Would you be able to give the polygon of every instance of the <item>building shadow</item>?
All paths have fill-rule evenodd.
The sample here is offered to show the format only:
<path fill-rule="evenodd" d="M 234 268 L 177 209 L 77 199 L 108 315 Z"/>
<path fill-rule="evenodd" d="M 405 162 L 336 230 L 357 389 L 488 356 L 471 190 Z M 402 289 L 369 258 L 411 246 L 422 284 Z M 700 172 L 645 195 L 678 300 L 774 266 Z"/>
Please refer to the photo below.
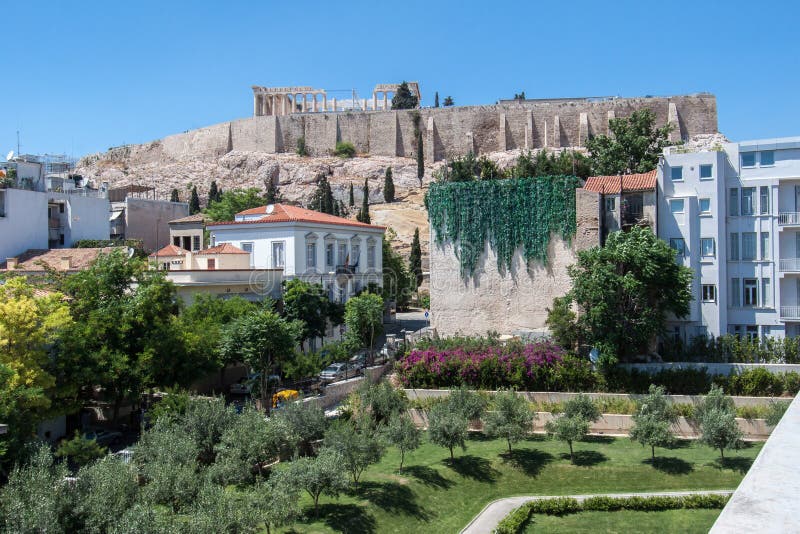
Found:
<path fill-rule="evenodd" d="M 416 496 L 410 488 L 395 482 L 363 481 L 359 483 L 358 488 L 349 492 L 350 495 L 365 499 L 385 511 L 394 515 L 402 515 L 411 516 L 419 520 L 426 521 L 430 520 L 431 514 L 416 502 Z"/>
<path fill-rule="evenodd" d="M 520 448 L 518 449 L 513 449 L 511 453 L 505 452 L 500 455 L 504 461 L 510 463 L 514 466 L 520 469 L 527 475 L 533 477 L 538 476 L 545 465 L 555 458 L 550 453 L 544 452 L 537 449 Z"/>
<path fill-rule="evenodd" d="M 472 479 L 479 482 L 495 484 L 499 472 L 492 467 L 489 460 L 472 455 L 457 456 L 453 459 L 447 458 L 444 462 L 457 473 L 463 477 Z"/>
<path fill-rule="evenodd" d="M 409 475 L 426 486 L 442 489 L 447 489 L 452 486 L 454 482 L 442 476 L 437 469 L 426 466 L 413 465 L 415 466 L 404 467 L 402 474 L 405 475 Z"/>
<path fill-rule="evenodd" d="M 655 459 L 649 458 L 642 461 L 642 463 L 651 465 L 654 468 L 664 473 L 672 475 L 683 475 L 691 472 L 695 469 L 692 464 L 682 459 L 675 457 L 656 457 Z"/>

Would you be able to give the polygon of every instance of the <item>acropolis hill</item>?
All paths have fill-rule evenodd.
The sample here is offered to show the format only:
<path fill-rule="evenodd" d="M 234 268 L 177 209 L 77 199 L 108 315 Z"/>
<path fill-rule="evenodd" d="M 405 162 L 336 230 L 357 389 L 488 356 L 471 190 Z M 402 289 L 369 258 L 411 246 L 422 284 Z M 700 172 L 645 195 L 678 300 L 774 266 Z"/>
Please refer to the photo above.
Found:
<path fill-rule="evenodd" d="M 674 140 L 717 132 L 716 97 L 707 93 L 666 97 L 617 98 L 619 97 L 498 101 L 495 105 L 389 110 L 389 96 L 397 85 L 378 85 L 371 99 L 342 101 L 327 98 L 325 91 L 308 87 L 272 88 L 253 86 L 254 116 L 205 127 L 144 144 L 119 147 L 81 159 L 76 172 L 97 183 L 106 181 L 113 186 L 132 184 L 154 185 L 161 198 L 168 198 L 173 187 L 181 191 L 182 198 L 188 198 L 187 184 L 196 185 L 203 199 L 213 179 L 225 190 L 248 187 L 264 188 L 265 181 L 276 180 L 285 199 L 305 203 L 313 191 L 316 177 L 321 173 L 329 174 L 335 196 L 346 201 L 350 182 L 355 183 L 358 201 L 364 178 L 369 180 L 374 222 L 394 227 L 403 242 L 409 242 L 413 228 L 419 226 L 423 236 L 427 235 L 427 223 L 415 162 L 420 135 L 426 164 L 424 184 L 446 159 L 472 153 L 498 160 L 502 167 L 511 163 L 522 150 L 581 148 L 589 136 L 607 133 L 610 118 L 627 116 L 637 109 L 652 109 L 659 125 L 674 123 L 672 134 Z M 384 171 L 391 164 L 399 203 L 381 206 Z M 330 156 L 338 141 L 348 141 L 354 145 L 359 157 L 347 160 Z M 294 154 L 299 139 L 303 137 L 309 157 L 301 157 Z M 419 94 L 419 86 L 413 83 L 412 90 Z"/>

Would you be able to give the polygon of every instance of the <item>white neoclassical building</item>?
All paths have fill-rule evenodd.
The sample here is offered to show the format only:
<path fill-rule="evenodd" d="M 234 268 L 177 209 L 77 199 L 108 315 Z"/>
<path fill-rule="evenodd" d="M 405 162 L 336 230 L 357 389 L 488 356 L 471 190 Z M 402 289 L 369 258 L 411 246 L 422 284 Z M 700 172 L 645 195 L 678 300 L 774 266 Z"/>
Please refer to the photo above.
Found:
<path fill-rule="evenodd" d="M 283 269 L 283 279 L 301 278 L 313 283 L 322 283 L 330 298 L 343 302 L 372 283 L 382 285 L 382 241 L 385 227 L 371 225 L 286 204 L 274 204 L 246 210 L 236 214 L 235 220 L 207 224 L 211 247 L 229 243 L 250 254 L 250 266 L 255 269 Z"/>
<path fill-rule="evenodd" d="M 670 322 L 672 335 L 688 342 L 694 336 L 708 334 L 716 336 L 729 333 L 751 336 L 794 337 L 800 335 L 800 137 L 727 143 L 704 151 L 694 151 L 681 147 L 667 148 L 658 168 L 658 235 L 679 252 L 679 260 L 694 270 L 693 295 L 690 314 L 685 320 Z"/>

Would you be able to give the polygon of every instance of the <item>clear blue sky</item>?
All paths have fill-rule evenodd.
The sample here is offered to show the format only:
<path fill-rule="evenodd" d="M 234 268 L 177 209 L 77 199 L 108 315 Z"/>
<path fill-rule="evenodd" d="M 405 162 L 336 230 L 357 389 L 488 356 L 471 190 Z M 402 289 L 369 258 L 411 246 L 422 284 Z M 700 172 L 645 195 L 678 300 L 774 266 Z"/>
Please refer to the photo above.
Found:
<path fill-rule="evenodd" d="M 15 146 L 18 129 L 23 152 L 83 155 L 121 144 L 145 142 L 170 134 L 253 114 L 250 85 L 308 85 L 326 89 L 356 89 L 363 98 L 370 95 L 374 83 L 419 80 L 425 105 L 432 104 L 434 91 L 453 96 L 457 104 L 487 104 L 524 90 L 529 97 L 666 95 L 708 91 L 717 95 L 720 130 L 733 140 L 800 134 L 800 41 L 797 36 L 799 2 L 628 1 L 622 2 L 545 1 L 409 1 L 329 2 L 217 1 L 54 2 L 1 0 L 3 25 L 0 49 L 4 78 L 0 88 L 0 159 Z"/>

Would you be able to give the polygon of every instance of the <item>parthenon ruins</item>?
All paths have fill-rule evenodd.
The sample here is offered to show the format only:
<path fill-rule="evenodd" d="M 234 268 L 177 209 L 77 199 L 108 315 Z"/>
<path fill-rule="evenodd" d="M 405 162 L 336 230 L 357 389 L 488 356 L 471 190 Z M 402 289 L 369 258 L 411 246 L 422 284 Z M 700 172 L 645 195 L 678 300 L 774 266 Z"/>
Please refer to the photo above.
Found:
<path fill-rule="evenodd" d="M 306 86 L 276 87 L 252 86 L 254 101 L 254 116 L 266 116 L 287 115 L 296 113 L 323 112 L 332 112 L 352 110 L 369 111 L 387 111 L 391 109 L 391 98 L 397 91 L 400 84 L 377 84 L 372 92 L 371 108 L 367 99 L 356 99 L 354 90 L 352 99 L 344 99 L 337 102 L 337 98 L 331 98 L 329 103 L 327 91 Z M 406 82 L 412 94 L 416 96 L 421 102 L 421 95 L 418 82 Z M 379 94 L 382 98 L 379 102 Z"/>

